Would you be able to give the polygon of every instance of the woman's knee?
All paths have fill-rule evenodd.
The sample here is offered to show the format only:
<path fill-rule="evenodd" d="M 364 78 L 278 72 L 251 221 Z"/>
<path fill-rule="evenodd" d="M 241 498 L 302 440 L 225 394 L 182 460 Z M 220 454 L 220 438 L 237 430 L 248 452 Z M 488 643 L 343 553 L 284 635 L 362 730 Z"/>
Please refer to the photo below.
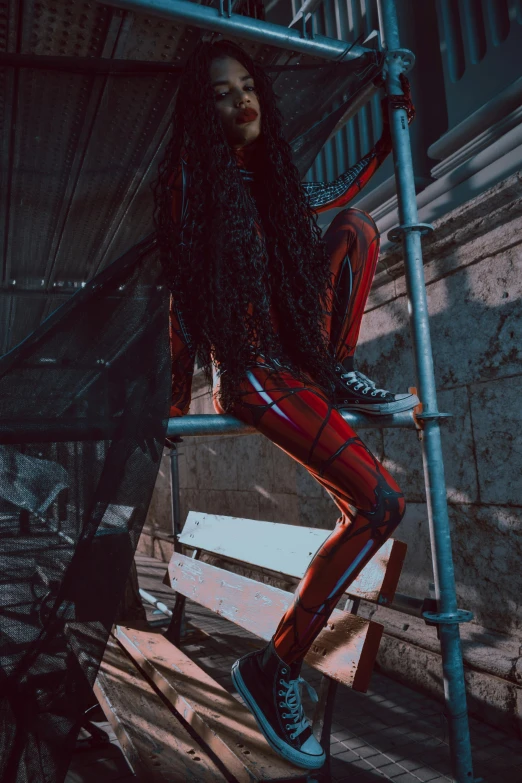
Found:
<path fill-rule="evenodd" d="M 406 506 L 404 495 L 392 478 L 389 483 L 383 476 L 379 476 L 378 482 L 367 495 L 367 505 L 355 507 L 358 513 L 363 517 L 374 527 L 380 531 L 380 535 L 390 536 L 401 521 L 404 515 Z"/>
<path fill-rule="evenodd" d="M 359 228 L 364 227 L 367 231 L 369 230 L 376 234 L 379 234 L 376 223 L 375 222 L 371 215 L 357 208 L 350 207 L 343 210 L 337 214 L 331 224 L 340 224 L 346 228 L 352 227 Z"/>
<path fill-rule="evenodd" d="M 405 514 L 406 506 L 404 495 L 400 490 L 388 486 L 379 499 L 379 506 L 378 515 L 389 530 L 389 534 L 398 526 Z"/>

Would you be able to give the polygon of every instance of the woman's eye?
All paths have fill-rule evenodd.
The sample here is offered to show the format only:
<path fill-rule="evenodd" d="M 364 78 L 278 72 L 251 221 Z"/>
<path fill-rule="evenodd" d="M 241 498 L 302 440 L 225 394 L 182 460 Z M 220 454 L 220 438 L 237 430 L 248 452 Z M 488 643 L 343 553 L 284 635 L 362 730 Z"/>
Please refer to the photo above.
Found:
<path fill-rule="evenodd" d="M 215 93 L 215 96 L 216 100 L 221 100 L 225 98 L 230 95 L 230 92 L 222 92 L 218 93 Z M 255 90 L 255 86 L 253 85 L 246 85 L 244 88 L 245 91 L 254 92 Z"/>

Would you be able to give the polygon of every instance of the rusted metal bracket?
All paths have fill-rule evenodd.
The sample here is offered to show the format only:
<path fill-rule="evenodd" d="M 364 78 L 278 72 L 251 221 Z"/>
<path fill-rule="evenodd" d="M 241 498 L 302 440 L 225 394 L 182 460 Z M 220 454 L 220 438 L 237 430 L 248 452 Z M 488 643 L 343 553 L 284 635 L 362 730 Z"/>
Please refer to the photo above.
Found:
<path fill-rule="evenodd" d="M 454 415 L 448 412 L 430 411 L 424 411 L 422 402 L 421 402 L 413 409 L 413 418 L 419 439 L 422 440 L 422 435 L 425 423 L 426 422 L 436 420 L 441 420 L 450 418 Z M 417 387 L 409 387 L 408 391 L 412 394 L 417 395 Z"/>

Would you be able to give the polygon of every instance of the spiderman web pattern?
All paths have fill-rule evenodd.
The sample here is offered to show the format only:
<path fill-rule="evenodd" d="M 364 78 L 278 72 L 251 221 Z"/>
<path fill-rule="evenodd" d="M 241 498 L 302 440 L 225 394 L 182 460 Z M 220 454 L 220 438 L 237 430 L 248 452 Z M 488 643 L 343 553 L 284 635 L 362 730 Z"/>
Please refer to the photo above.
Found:
<path fill-rule="evenodd" d="M 277 360 L 261 356 L 252 368 L 242 389 L 242 401 L 235 407 L 234 414 L 255 427 L 305 467 L 330 495 L 340 510 L 341 517 L 332 533 L 315 554 L 296 592 L 293 604 L 282 619 L 274 637 L 274 643 L 281 658 L 290 664 L 303 657 L 331 614 L 342 594 L 397 527 L 404 513 L 404 496 L 392 478 L 340 415 L 323 391 L 317 385 L 296 380 L 291 371 Z"/>
<path fill-rule="evenodd" d="M 359 177 L 377 156 L 377 152 L 374 147 L 370 153 L 336 179 L 331 182 L 303 182 L 303 187 L 309 199 L 310 206 L 313 208 L 322 207 L 336 200 L 347 192 L 356 182 Z"/>

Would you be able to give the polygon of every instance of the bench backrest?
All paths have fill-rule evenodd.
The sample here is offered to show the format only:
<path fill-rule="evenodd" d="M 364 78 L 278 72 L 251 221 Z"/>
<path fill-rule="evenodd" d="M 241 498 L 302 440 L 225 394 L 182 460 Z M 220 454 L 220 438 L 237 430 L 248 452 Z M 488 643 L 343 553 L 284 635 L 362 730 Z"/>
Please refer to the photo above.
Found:
<path fill-rule="evenodd" d="M 185 546 L 217 555 L 229 561 L 247 564 L 262 572 L 298 579 L 302 578 L 314 554 L 330 534 L 328 530 L 203 513 L 190 511 L 178 541 Z M 398 583 L 407 548 L 405 543 L 389 539 L 349 587 L 347 594 L 350 598 L 358 598 L 387 606 L 392 602 Z"/>
<path fill-rule="evenodd" d="M 300 578 L 315 552 L 328 535 L 330 531 L 191 512 L 178 541 L 198 553 L 209 552 L 234 562 L 247 564 L 255 569 L 293 578 Z M 178 594 L 192 600 L 266 640 L 272 637 L 280 619 L 293 601 L 293 592 L 289 592 L 175 552 L 170 560 L 166 581 Z M 384 627 L 348 612 L 335 610 L 307 654 L 306 662 L 328 676 L 356 690 L 363 691 L 367 689 Z M 383 603 L 393 599 L 406 549 L 404 544 L 395 541 L 387 543 L 359 577 L 357 588 L 351 587 L 349 595 Z"/>
<path fill-rule="evenodd" d="M 281 617 L 292 603 L 293 593 L 273 587 L 186 556 L 174 553 L 168 567 L 169 585 L 179 594 L 207 608 L 267 641 L 273 636 Z M 319 634 L 305 658 L 306 662 L 323 673 L 356 690 L 366 691 L 384 627 L 345 611 L 334 610 L 326 627 Z"/>

